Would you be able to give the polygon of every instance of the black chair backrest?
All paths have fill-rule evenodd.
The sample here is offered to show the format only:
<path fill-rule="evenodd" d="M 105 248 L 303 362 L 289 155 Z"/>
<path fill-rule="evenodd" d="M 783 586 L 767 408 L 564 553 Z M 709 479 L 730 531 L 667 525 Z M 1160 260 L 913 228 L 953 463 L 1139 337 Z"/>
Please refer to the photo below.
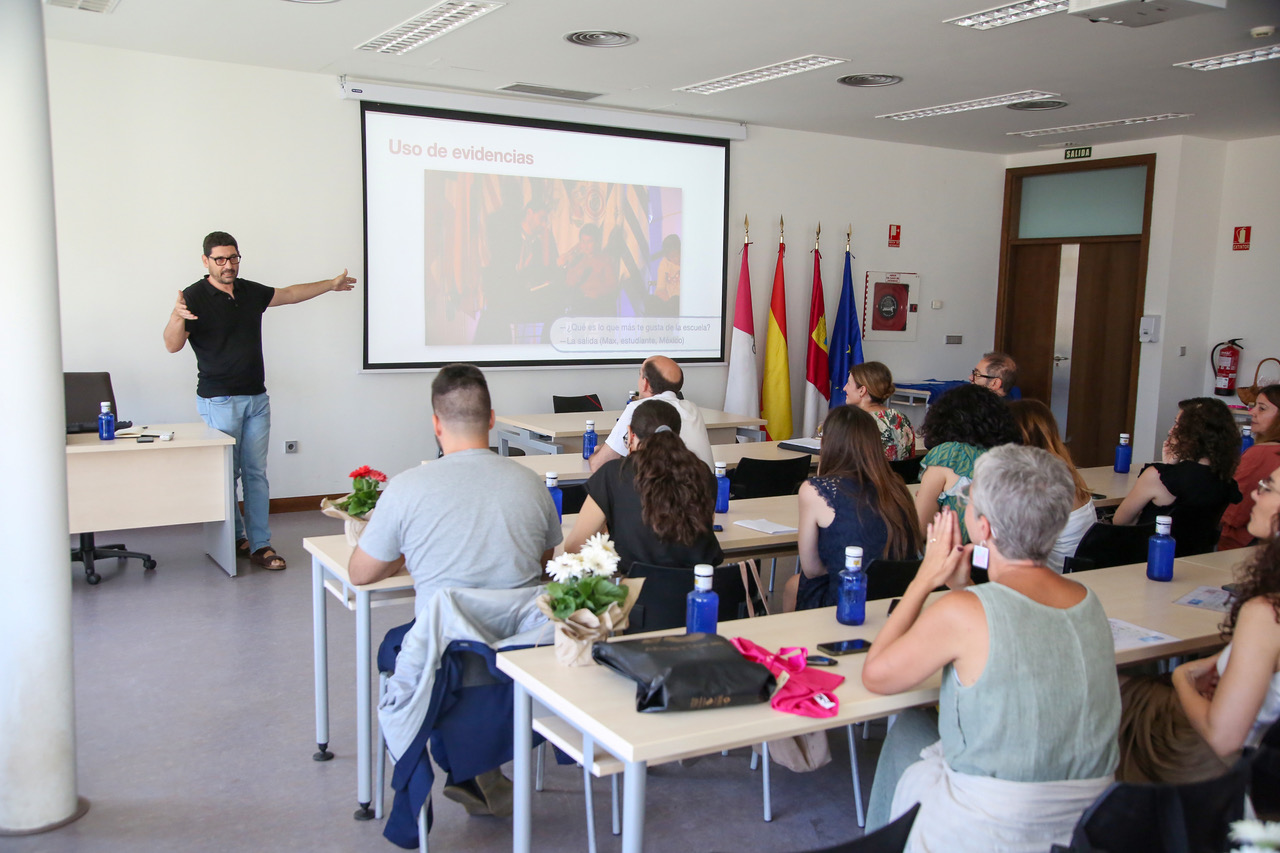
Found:
<path fill-rule="evenodd" d="M 791 459 L 767 460 L 745 457 L 740 460 L 731 476 L 731 498 L 755 498 L 797 494 L 800 487 L 810 474 L 812 459 L 811 455 L 803 455 Z"/>
<path fill-rule="evenodd" d="M 1133 850 L 1154 853 L 1196 853 L 1226 850 L 1230 823 L 1243 817 L 1245 795 L 1250 776 L 1250 756 L 1239 759 L 1224 775 L 1210 780 L 1182 785 L 1115 783 L 1084 812 L 1076 826 L 1069 847 L 1053 849 L 1081 853 L 1128 853 Z"/>
<path fill-rule="evenodd" d="M 1154 523 L 1134 526 L 1094 523 L 1083 536 L 1073 557 L 1064 559 L 1064 573 L 1146 562 L 1148 541 L 1155 530 Z"/>
<path fill-rule="evenodd" d="M 920 807 L 918 803 L 897 819 L 875 831 L 855 840 L 828 847 L 813 853 L 900 853 L 905 850 L 907 841 Z"/>
<path fill-rule="evenodd" d="M 675 568 L 635 562 L 627 576 L 646 579 L 629 617 L 627 634 L 682 627 L 686 624 L 686 598 L 694 586 L 693 568 Z M 741 571 L 736 563 L 715 568 L 713 579 L 713 589 L 719 597 L 718 622 L 726 622 L 745 616 L 746 590 L 743 584 Z M 748 574 L 755 598 L 759 598 L 759 591 Z"/>
<path fill-rule="evenodd" d="M 909 485 L 918 483 L 921 464 L 923 460 L 923 456 L 914 456 L 906 459 L 889 461 L 890 468 L 903 479 L 904 482 Z"/>
<path fill-rule="evenodd" d="M 922 561 L 920 559 L 896 561 L 892 560 L 877 559 L 868 564 L 865 570 L 867 575 L 867 600 L 875 600 L 899 597 L 903 595 L 912 580 L 915 576 Z"/>
<path fill-rule="evenodd" d="M 112 411 L 119 419 L 119 414 L 113 392 L 109 372 L 64 372 L 64 391 L 66 420 L 68 424 L 87 423 L 96 423 L 100 410 L 100 402 L 107 401 L 111 402 Z"/>
<path fill-rule="evenodd" d="M 598 412 L 604 410 L 597 394 L 588 394 L 580 396 L 561 396 L 553 395 L 553 413 L 592 412 Z M 601 425 L 597 424 L 597 432 Z"/>

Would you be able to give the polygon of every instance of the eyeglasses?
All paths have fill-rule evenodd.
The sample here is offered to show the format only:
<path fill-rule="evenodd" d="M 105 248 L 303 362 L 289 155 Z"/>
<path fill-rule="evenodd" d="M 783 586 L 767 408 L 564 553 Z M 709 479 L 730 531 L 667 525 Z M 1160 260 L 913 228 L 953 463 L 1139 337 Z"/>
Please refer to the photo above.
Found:
<path fill-rule="evenodd" d="M 1279 489 L 1271 484 L 1269 480 L 1264 479 L 1257 482 L 1257 493 L 1260 495 L 1278 493 Z"/>
<path fill-rule="evenodd" d="M 997 378 L 993 375 L 979 373 L 976 367 L 971 372 L 971 382 L 976 382 L 977 378 L 992 379 Z"/>
<path fill-rule="evenodd" d="M 226 257 L 211 257 L 208 259 L 212 261 L 219 267 L 225 266 L 228 262 L 238 264 L 242 257 L 240 254 L 236 254 Z"/>

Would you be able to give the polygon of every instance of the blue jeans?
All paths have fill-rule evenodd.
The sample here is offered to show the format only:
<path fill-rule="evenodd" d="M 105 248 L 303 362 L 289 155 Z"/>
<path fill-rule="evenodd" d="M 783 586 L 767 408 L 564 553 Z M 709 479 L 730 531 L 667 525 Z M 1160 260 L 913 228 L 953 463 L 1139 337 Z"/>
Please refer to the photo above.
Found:
<path fill-rule="evenodd" d="M 233 477 L 240 485 L 244 509 L 243 518 L 238 509 L 235 514 L 235 536 L 237 541 L 248 538 L 251 552 L 270 545 L 271 539 L 269 524 L 269 487 L 266 475 L 266 467 L 270 425 L 270 406 L 268 394 L 249 396 L 220 396 L 209 398 L 197 397 L 197 409 L 203 421 L 210 427 L 226 433 L 236 440 L 233 450 Z"/>

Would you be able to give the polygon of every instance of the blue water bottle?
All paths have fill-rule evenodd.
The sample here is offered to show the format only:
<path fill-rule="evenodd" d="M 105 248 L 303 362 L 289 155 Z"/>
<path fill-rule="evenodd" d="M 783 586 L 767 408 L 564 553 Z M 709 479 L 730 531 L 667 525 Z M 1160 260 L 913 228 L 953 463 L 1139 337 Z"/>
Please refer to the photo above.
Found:
<path fill-rule="evenodd" d="M 584 459 L 589 459 L 594 453 L 598 444 L 598 436 L 595 430 L 595 424 L 594 420 L 588 419 L 586 422 L 586 429 L 582 438 L 582 454 Z"/>
<path fill-rule="evenodd" d="M 862 625 L 865 621 L 865 610 L 867 591 L 867 578 L 862 566 L 863 550 L 860 546 L 847 546 L 845 550 L 845 568 L 839 575 L 839 592 L 836 617 L 838 622 L 845 625 Z"/>
<path fill-rule="evenodd" d="M 1147 578 L 1154 581 L 1167 582 L 1172 581 L 1176 543 L 1171 534 L 1171 516 L 1158 516 L 1156 520 L 1156 533 L 1149 538 L 1147 569 Z"/>
<path fill-rule="evenodd" d="M 549 492 L 553 500 L 557 513 L 558 519 L 562 520 L 563 512 L 563 493 L 558 484 L 558 472 L 547 472 L 545 481 Z"/>
<path fill-rule="evenodd" d="M 115 430 L 116 420 L 114 415 L 111 411 L 111 402 L 105 401 L 100 403 L 101 412 L 98 418 L 98 432 L 100 440 L 113 440 L 115 437 Z"/>
<path fill-rule="evenodd" d="M 1127 473 L 1130 471 L 1132 455 L 1132 447 L 1130 441 L 1130 434 L 1126 433 L 1120 433 L 1119 442 L 1115 449 L 1114 468 L 1115 473 Z"/>
<path fill-rule="evenodd" d="M 700 633 L 715 634 L 717 629 L 719 602 L 718 594 L 712 590 L 714 568 L 708 564 L 699 564 L 694 567 L 695 587 L 687 596 L 686 615 L 687 634 Z"/>
<path fill-rule="evenodd" d="M 1243 426 L 1241 445 L 1241 454 L 1242 454 L 1254 445 L 1255 441 L 1251 432 L 1251 425 L 1247 424 Z"/>
<path fill-rule="evenodd" d="M 716 485 L 717 491 L 715 509 L 715 513 L 724 513 L 728 511 L 729 507 L 730 483 L 726 471 L 726 463 L 722 462 L 715 462 L 715 469 Z"/>

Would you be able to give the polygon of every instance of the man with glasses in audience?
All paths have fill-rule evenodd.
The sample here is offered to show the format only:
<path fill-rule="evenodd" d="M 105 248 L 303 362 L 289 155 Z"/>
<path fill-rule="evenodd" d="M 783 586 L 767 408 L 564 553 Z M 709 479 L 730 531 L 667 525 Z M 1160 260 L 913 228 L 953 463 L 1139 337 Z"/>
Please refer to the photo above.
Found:
<path fill-rule="evenodd" d="M 982 359 L 971 372 L 971 383 L 987 388 L 1002 397 L 1007 397 L 1011 389 L 1016 385 L 1017 375 L 1017 364 L 1011 356 L 1003 352 L 993 351 L 985 354 Z"/>
<path fill-rule="evenodd" d="M 234 437 L 233 475 L 242 485 L 244 512 L 235 514 L 236 552 L 267 570 L 285 570 L 286 562 L 271 546 L 269 523 L 269 488 L 266 471 L 271 409 L 265 386 L 265 371 L 262 350 L 262 314 L 266 308 L 303 302 L 330 291 L 351 291 L 356 280 L 345 271 L 331 279 L 279 288 L 270 287 L 237 277 L 241 258 L 236 240 L 227 232 L 215 231 L 204 237 L 202 261 L 208 275 L 180 292 L 162 335 L 168 352 L 177 353 L 190 340 L 198 365 L 197 408 L 205 424 Z"/>

